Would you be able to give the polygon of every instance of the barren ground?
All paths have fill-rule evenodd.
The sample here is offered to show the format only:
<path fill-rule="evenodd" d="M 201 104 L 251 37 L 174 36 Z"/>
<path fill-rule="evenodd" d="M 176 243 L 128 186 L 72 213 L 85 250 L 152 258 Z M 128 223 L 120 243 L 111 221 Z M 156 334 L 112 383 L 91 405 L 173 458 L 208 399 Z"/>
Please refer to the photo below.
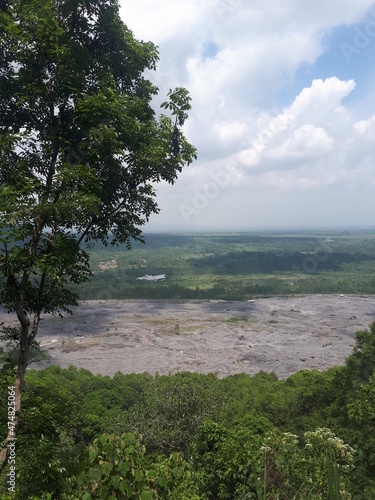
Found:
<path fill-rule="evenodd" d="M 30 366 L 36 368 L 58 365 L 65 368 L 71 364 L 88 369 L 93 373 L 113 376 L 118 371 L 123 373 L 144 372 L 164 374 L 188 371 L 203 373 L 215 372 L 221 377 L 244 372 L 252 375 L 261 370 L 274 373 L 280 378 L 285 378 L 302 369 L 324 369 L 337 365 L 341 365 L 353 349 L 356 331 L 366 328 L 375 320 L 375 297 L 366 297 L 331 295 L 315 295 L 289 298 L 280 297 L 261 299 L 252 302 L 218 301 L 169 301 L 165 300 L 145 301 L 138 300 L 124 301 L 83 301 L 73 315 L 62 318 L 46 316 L 41 323 L 38 339 L 43 349 L 48 351 L 49 359 Z M 0 320 L 9 323 L 10 317 L 1 311 Z"/>

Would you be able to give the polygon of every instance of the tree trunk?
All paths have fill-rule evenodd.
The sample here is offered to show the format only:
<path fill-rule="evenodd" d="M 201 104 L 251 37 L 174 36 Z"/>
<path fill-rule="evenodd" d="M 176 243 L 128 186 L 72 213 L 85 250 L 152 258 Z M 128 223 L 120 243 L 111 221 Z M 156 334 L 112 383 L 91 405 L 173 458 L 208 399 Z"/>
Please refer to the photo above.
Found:
<path fill-rule="evenodd" d="M 18 290 L 18 299 L 15 306 L 15 311 L 21 327 L 17 372 L 13 388 L 14 392 L 14 408 L 15 414 L 10 421 L 8 417 L 8 433 L 5 443 L 5 447 L 0 450 L 0 472 L 6 464 L 10 451 L 8 443 L 16 443 L 20 417 L 22 393 L 24 384 L 25 373 L 28 365 L 28 351 L 37 333 L 40 319 L 41 307 L 35 312 L 33 326 L 29 336 L 30 321 L 23 308 L 25 291 L 28 284 L 30 274 L 29 271 L 24 271 Z M 38 219 L 35 224 L 33 239 L 29 249 L 29 256 L 30 260 L 34 257 L 43 226 Z M 45 274 L 43 274 L 41 282 L 41 290 L 42 292 L 45 284 Z"/>
<path fill-rule="evenodd" d="M 10 421 L 8 418 L 8 434 L 6 440 L 6 446 L 0 450 L 0 470 L 6 465 L 10 449 L 8 445 L 10 443 L 16 442 L 21 408 L 21 401 L 25 375 L 27 365 L 29 341 L 28 343 L 29 327 L 29 320 L 28 318 L 22 309 L 18 308 L 17 313 L 18 318 L 21 324 L 21 334 L 17 372 L 14 384 L 14 404 L 15 416 Z"/>

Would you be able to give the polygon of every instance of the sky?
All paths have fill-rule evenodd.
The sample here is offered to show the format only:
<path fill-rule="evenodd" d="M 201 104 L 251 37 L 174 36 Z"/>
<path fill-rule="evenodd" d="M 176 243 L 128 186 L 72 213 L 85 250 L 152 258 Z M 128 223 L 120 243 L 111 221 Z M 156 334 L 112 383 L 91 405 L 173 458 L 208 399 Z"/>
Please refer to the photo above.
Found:
<path fill-rule="evenodd" d="M 185 137 L 198 149 L 198 161 L 184 168 L 174 186 L 164 183 L 155 186 L 160 214 L 152 216 L 143 231 L 170 231 L 276 229 L 375 227 L 375 0 L 208 0 L 120 0 L 122 18 L 138 40 L 151 41 L 159 47 L 160 60 L 156 71 L 146 76 L 161 89 L 153 104 L 157 111 L 170 88 L 181 86 L 188 88 L 192 98 L 192 109 L 184 128 Z"/>

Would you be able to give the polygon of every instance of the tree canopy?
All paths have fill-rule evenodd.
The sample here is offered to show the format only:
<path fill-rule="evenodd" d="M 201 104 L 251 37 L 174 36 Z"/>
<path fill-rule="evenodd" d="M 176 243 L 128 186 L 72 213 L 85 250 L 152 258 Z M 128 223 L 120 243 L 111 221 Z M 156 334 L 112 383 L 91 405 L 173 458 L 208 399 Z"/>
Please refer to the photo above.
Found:
<path fill-rule="evenodd" d="M 175 120 L 163 115 L 157 119 L 150 102 L 158 89 L 144 77 L 144 69 L 154 69 L 158 58 L 157 48 L 151 43 L 137 41 L 119 17 L 117 0 L 50 0 L 41 2 L 32 0 L 14 0 L 3 6 L 0 19 L 2 35 L 0 49 L 0 104 L 2 111 L 0 126 L 0 218 L 4 283 L 1 301 L 11 310 L 16 310 L 21 301 L 23 311 L 34 312 L 41 309 L 48 313 L 73 302 L 74 298 L 63 286 L 67 279 L 77 283 L 89 279 L 90 274 L 87 255 L 79 244 L 100 240 L 105 243 L 127 242 L 141 237 L 141 227 L 152 213 L 158 212 L 154 184 L 163 180 L 173 183 L 184 165 L 191 163 L 196 156 L 196 151 L 186 140 L 179 128 L 186 120 L 191 98 L 185 89 L 170 90 L 170 101 L 163 104 L 171 110 Z"/>

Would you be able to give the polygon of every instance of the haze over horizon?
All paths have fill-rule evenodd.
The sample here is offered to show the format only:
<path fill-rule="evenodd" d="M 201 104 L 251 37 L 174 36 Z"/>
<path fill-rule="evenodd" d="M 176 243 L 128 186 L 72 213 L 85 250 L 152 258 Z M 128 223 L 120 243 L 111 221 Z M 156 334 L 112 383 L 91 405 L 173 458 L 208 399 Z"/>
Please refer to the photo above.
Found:
<path fill-rule="evenodd" d="M 363 225 L 353 226 L 349 225 L 325 226 L 282 226 L 284 225 L 274 226 L 271 225 L 267 226 L 222 226 L 218 227 L 212 226 L 192 225 L 194 224 L 175 226 L 170 224 L 164 225 L 158 225 L 152 226 L 150 223 L 143 232 L 144 235 L 153 234 L 195 234 L 200 233 L 204 234 L 215 233 L 227 233 L 231 234 L 242 233 L 286 233 L 290 232 L 297 233 L 308 233 L 312 232 L 325 233 L 356 232 L 375 232 L 375 225 Z"/>
<path fill-rule="evenodd" d="M 144 228 L 145 232 L 179 229 L 187 232 L 199 229 L 254 228 L 374 227 L 375 199 L 375 167 L 374 163 L 375 123 L 375 1 L 319 0 L 307 6 L 296 0 L 278 4 L 256 0 L 249 5 L 243 0 L 188 0 L 181 2 L 147 0 L 120 0 L 122 18 L 137 38 L 159 45 L 160 59 L 157 71 L 146 75 L 161 89 L 154 103 L 157 111 L 169 88 L 184 86 L 191 92 L 193 108 L 185 128 L 187 139 L 198 148 L 198 161 L 183 171 L 174 186 L 163 184 L 156 187 L 161 214 L 154 215 Z"/>

